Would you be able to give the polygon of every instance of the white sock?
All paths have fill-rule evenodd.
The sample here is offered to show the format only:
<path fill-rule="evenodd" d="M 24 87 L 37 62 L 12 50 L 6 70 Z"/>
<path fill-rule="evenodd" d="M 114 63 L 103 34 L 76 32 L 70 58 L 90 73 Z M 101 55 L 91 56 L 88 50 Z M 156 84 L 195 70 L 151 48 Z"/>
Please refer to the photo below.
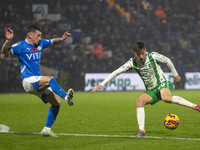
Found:
<path fill-rule="evenodd" d="M 67 95 L 65 98 L 66 102 L 67 100 Z"/>
<path fill-rule="evenodd" d="M 173 96 L 172 99 L 172 103 L 174 103 L 188 107 L 193 108 L 195 108 L 196 104 L 194 104 L 186 100 L 181 97 L 177 96 Z"/>
<path fill-rule="evenodd" d="M 139 127 L 140 130 L 145 131 L 144 127 L 145 123 L 145 116 L 144 107 L 139 107 L 135 109 L 137 110 L 137 119 Z"/>

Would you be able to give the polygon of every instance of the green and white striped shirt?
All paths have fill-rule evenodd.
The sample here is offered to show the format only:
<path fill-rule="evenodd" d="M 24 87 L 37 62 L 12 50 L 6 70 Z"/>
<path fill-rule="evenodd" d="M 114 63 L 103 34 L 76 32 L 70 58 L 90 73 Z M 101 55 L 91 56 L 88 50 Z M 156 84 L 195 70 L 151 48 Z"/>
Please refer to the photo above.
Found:
<path fill-rule="evenodd" d="M 143 81 L 147 90 L 149 90 L 153 89 L 159 84 L 165 81 L 169 81 L 168 80 L 165 75 L 160 66 L 160 63 L 165 63 L 173 74 L 175 78 L 178 74 L 173 64 L 169 58 L 163 55 L 156 52 L 146 52 L 146 59 L 144 63 L 140 63 L 137 59 L 136 57 L 130 58 L 126 63 L 116 70 L 111 73 L 101 84 L 103 86 L 111 80 L 120 74 L 124 72 L 129 70 L 133 70 L 133 69 L 139 74 Z"/>

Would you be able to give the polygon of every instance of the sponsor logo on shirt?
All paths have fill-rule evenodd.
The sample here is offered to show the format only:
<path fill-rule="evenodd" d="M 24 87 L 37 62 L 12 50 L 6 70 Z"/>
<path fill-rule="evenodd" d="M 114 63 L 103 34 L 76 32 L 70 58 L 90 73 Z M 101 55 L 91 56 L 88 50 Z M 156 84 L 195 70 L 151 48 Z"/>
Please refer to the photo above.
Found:
<path fill-rule="evenodd" d="M 35 53 L 27 54 L 26 55 L 30 61 L 32 59 L 33 60 L 37 60 L 41 58 L 41 52 L 33 52 Z"/>

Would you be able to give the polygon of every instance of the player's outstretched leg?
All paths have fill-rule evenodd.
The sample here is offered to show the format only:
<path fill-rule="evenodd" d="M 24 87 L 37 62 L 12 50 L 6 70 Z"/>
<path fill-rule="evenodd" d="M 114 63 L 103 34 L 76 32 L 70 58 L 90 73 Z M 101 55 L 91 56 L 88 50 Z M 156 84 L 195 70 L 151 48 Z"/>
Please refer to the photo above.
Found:
<path fill-rule="evenodd" d="M 49 84 L 54 93 L 55 93 L 64 99 L 66 99 L 64 98 L 68 95 L 67 94 L 60 86 L 57 82 L 55 78 L 52 78 L 49 82 Z"/>
<path fill-rule="evenodd" d="M 71 87 L 68 91 L 67 96 L 65 98 L 66 102 L 67 100 L 68 105 L 72 106 L 74 103 L 73 102 L 73 98 L 74 92 L 72 88 Z"/>
<path fill-rule="evenodd" d="M 179 96 L 173 96 L 172 99 L 172 103 L 174 103 L 188 107 L 192 108 L 200 112 L 200 105 L 194 104 L 183 98 Z"/>
<path fill-rule="evenodd" d="M 67 103 L 71 106 L 74 104 L 73 99 L 74 92 L 73 89 L 70 88 L 67 93 L 64 91 L 56 81 L 55 78 L 52 78 L 49 82 L 49 84 L 54 93 L 55 93 L 67 101 Z"/>

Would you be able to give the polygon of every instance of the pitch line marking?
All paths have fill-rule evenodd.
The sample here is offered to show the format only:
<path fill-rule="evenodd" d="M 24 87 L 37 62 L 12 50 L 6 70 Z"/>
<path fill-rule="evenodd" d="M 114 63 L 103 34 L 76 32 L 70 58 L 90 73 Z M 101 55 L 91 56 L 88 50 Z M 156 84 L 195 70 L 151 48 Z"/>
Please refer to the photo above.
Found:
<path fill-rule="evenodd" d="M 161 139 L 176 140 L 181 140 L 200 141 L 200 138 L 186 138 L 170 137 L 156 137 L 150 136 L 138 137 L 126 135 L 109 135 L 93 134 L 80 134 L 64 133 L 54 133 L 58 135 L 71 136 L 80 136 L 78 137 L 82 136 L 85 137 L 83 136 L 92 137 L 104 137 L 119 138 L 140 138 L 155 139 Z M 30 134 L 37 135 L 41 133 L 33 132 L 21 132 L 9 131 L 9 127 L 5 125 L 1 124 L 0 125 L 0 133 L 4 133 L 19 134 Z"/>
<path fill-rule="evenodd" d="M 175 140 L 179 140 L 194 141 L 200 141 L 200 138 L 186 138 L 170 137 L 158 137 L 150 136 L 138 137 L 126 135 L 109 135 L 93 134 L 80 134 L 64 133 L 54 133 L 57 135 L 71 136 L 75 136 L 79 137 L 83 136 L 84 137 L 103 137 L 118 138 L 132 138 L 139 139 L 137 138 L 148 139 L 162 139 Z M 27 134 L 40 135 L 40 133 L 34 132 L 20 132 L 8 131 L 10 132 L 5 132 L 4 133 L 19 134 Z M 4 132 L 2 132 L 0 132 L 2 133 Z"/>
<path fill-rule="evenodd" d="M 78 134 L 62 133 L 57 133 L 57 135 L 61 135 L 72 136 L 86 136 L 90 137 L 88 136 L 93 137 L 109 137 L 124 138 L 138 138 L 136 139 L 140 138 L 155 139 L 163 139 L 178 140 L 191 140 L 200 141 L 200 138 L 185 138 L 169 137 L 157 137 L 149 136 L 139 137 L 124 135 L 107 135 L 91 134 Z"/>

